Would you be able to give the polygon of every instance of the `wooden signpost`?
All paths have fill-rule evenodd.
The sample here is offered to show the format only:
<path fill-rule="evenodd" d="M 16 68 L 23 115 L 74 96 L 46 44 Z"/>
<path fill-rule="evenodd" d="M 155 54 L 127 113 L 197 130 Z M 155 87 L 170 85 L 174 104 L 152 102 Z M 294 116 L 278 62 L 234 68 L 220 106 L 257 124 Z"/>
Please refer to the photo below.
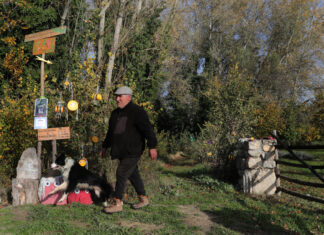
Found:
<path fill-rule="evenodd" d="M 66 27 L 64 26 L 36 33 L 25 35 L 25 42 L 34 41 L 33 54 L 35 55 L 42 54 L 41 67 L 41 96 L 44 96 L 44 71 L 45 53 L 53 53 L 55 49 L 55 36 L 53 39 L 53 36 L 61 35 L 66 33 Z"/>
<path fill-rule="evenodd" d="M 66 26 L 61 26 L 63 27 L 60 27 L 44 31 L 43 31 L 36 33 L 25 35 L 25 42 L 34 41 L 40 39 L 48 38 L 51 37 L 63 34 L 67 33 L 66 32 Z"/>
<path fill-rule="evenodd" d="M 51 140 L 52 142 L 52 161 L 54 162 L 56 158 L 57 151 L 56 144 L 56 140 L 61 139 L 70 139 L 70 128 L 68 127 L 63 127 L 59 128 L 54 128 L 42 129 L 38 129 L 38 141 L 44 141 Z"/>
<path fill-rule="evenodd" d="M 55 44 L 56 40 L 55 36 L 67 33 L 66 32 L 66 25 L 61 27 L 55 28 L 35 33 L 31 34 L 25 35 L 25 42 L 34 41 L 33 50 L 33 55 L 42 55 L 42 57 L 37 57 L 37 59 L 41 61 L 41 85 L 40 94 L 41 98 L 44 98 L 44 63 L 50 64 L 53 63 L 45 59 L 45 53 L 53 53 L 55 50 Z M 68 135 L 66 129 L 54 128 L 59 130 L 55 130 L 47 129 L 38 129 L 39 133 L 38 142 L 38 148 L 37 155 L 40 159 L 41 154 L 42 140 L 52 140 L 53 154 L 53 161 L 55 161 L 56 149 L 56 139 L 61 139 L 62 136 L 68 136 L 70 139 L 70 132 L 68 128 Z M 47 134 L 49 139 L 44 139 Z M 56 135 L 52 138 L 51 135 Z M 47 115 L 45 118 L 47 119 Z"/>
<path fill-rule="evenodd" d="M 70 139 L 70 128 L 68 127 L 60 127 L 62 128 L 57 128 L 39 129 L 38 132 L 38 140 L 40 141 L 51 140 L 66 139 Z"/>

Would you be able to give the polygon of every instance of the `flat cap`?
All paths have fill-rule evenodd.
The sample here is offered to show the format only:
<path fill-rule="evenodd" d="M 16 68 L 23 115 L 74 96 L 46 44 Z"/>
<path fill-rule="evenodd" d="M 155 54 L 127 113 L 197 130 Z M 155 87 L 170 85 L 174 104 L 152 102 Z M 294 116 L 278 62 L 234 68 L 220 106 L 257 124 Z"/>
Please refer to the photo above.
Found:
<path fill-rule="evenodd" d="M 119 88 L 113 93 L 116 95 L 132 95 L 132 91 L 131 88 L 130 88 L 126 86 L 123 86 Z"/>

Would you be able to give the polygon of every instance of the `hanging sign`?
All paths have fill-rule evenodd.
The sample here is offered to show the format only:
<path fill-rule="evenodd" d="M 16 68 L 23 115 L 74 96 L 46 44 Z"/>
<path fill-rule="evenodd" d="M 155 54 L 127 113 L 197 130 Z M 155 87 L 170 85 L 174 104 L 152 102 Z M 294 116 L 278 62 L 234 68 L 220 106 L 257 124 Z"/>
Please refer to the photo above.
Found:
<path fill-rule="evenodd" d="M 66 26 L 62 26 L 64 27 L 53 28 L 53 29 L 43 31 L 36 33 L 25 35 L 25 42 L 37 40 L 51 37 L 66 33 Z"/>
<path fill-rule="evenodd" d="M 47 129 L 47 117 L 34 117 L 34 129 Z"/>
<path fill-rule="evenodd" d="M 38 129 L 38 141 L 52 140 L 65 139 L 70 139 L 70 128 L 68 127 L 62 127 L 58 128 Z"/>
<path fill-rule="evenodd" d="M 37 117 L 46 117 L 48 112 L 48 99 L 44 98 L 39 98 L 41 99 L 36 99 L 35 103 L 34 116 Z"/>
<path fill-rule="evenodd" d="M 55 44 L 56 38 L 54 37 L 50 38 L 46 38 L 37 40 L 34 41 L 33 48 L 33 55 L 39 55 L 45 53 L 53 53 L 55 50 Z"/>

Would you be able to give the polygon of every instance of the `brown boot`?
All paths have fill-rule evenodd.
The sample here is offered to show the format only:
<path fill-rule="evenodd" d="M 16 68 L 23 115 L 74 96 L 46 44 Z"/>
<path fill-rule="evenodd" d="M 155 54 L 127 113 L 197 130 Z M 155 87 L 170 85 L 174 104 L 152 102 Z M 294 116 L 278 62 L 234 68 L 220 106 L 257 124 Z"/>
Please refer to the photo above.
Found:
<path fill-rule="evenodd" d="M 117 198 L 113 198 L 113 203 L 109 206 L 103 209 L 103 212 L 109 214 L 115 213 L 117 212 L 121 212 L 123 208 L 123 201 Z"/>
<path fill-rule="evenodd" d="M 139 209 L 148 205 L 149 205 L 149 200 L 147 196 L 143 195 L 139 195 L 138 197 L 139 199 L 139 203 L 135 204 L 132 205 L 132 208 L 135 209 Z"/>

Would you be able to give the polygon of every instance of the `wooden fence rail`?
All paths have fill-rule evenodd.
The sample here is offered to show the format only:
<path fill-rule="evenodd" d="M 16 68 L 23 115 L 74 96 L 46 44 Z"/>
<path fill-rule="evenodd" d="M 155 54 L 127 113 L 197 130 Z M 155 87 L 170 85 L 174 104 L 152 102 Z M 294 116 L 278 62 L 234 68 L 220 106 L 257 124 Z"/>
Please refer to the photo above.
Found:
<path fill-rule="evenodd" d="M 274 131 L 273 137 L 277 140 L 278 144 L 276 147 L 278 152 L 278 149 L 283 149 L 287 150 L 294 159 L 298 160 L 302 164 L 297 164 L 285 162 L 286 161 L 280 161 L 276 156 L 276 169 L 275 169 L 277 180 L 276 184 L 277 188 L 277 194 L 279 197 L 281 192 L 282 192 L 301 198 L 312 201 L 318 202 L 324 204 L 324 199 L 302 194 L 280 187 L 280 179 L 281 179 L 298 184 L 303 185 L 314 187 L 324 188 L 324 184 L 319 183 L 307 182 L 287 177 L 280 174 L 279 164 L 302 168 L 307 168 L 319 179 L 324 183 L 324 178 L 314 170 L 317 169 L 324 169 L 324 166 L 312 166 L 308 164 L 301 158 L 294 153 L 292 149 L 324 149 L 324 145 L 316 146 L 289 146 L 283 142 L 279 138 Z"/>
<path fill-rule="evenodd" d="M 281 177 L 280 178 L 285 180 L 291 182 L 302 185 L 311 186 L 313 187 L 324 188 L 324 184 L 319 183 L 307 182 L 295 179 L 290 178 L 282 175 L 277 175 L 277 177 Z"/>
<path fill-rule="evenodd" d="M 277 190 L 291 195 L 294 196 L 305 199 L 310 201 L 314 201 L 316 202 L 323 203 L 324 205 L 324 199 L 319 198 L 306 195 L 305 195 L 295 192 L 279 187 Z"/>
<path fill-rule="evenodd" d="M 296 167 L 299 168 L 305 168 L 305 166 L 300 164 L 290 163 L 285 161 L 279 160 L 275 161 L 279 164 L 290 166 Z M 314 169 L 324 169 L 324 166 L 310 166 Z"/>
<path fill-rule="evenodd" d="M 314 146 L 306 145 L 293 145 L 288 147 L 291 149 L 299 150 L 316 149 L 324 149 L 324 145 L 312 145 Z M 275 146 L 277 147 L 275 148 L 280 149 L 286 149 L 288 146 L 284 144 L 282 145 L 280 144 Z"/>

